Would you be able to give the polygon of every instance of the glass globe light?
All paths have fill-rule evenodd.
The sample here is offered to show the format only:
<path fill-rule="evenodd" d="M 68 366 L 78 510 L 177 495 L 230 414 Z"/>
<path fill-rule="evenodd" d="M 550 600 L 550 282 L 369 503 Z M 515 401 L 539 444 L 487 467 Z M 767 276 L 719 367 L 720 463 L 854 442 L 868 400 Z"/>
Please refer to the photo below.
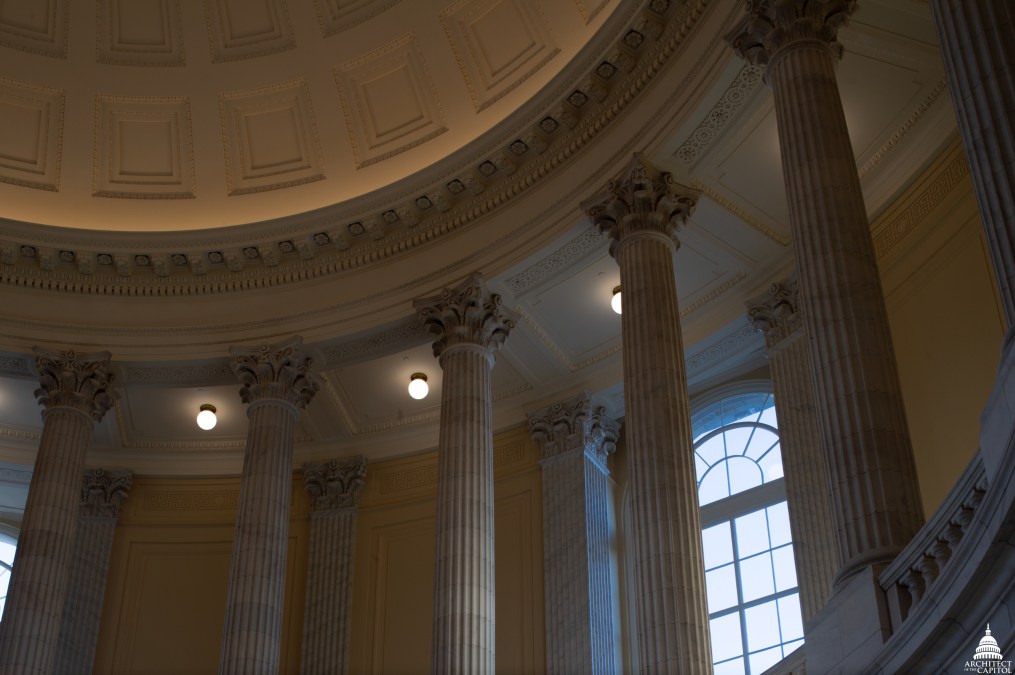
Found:
<path fill-rule="evenodd" d="M 408 392 L 411 397 L 415 399 L 420 400 L 424 398 L 428 395 L 429 387 L 427 383 L 427 378 L 425 374 L 417 372 L 411 375 L 408 387 Z"/>
<path fill-rule="evenodd" d="M 203 404 L 200 407 L 196 420 L 199 427 L 204 430 L 210 430 L 214 428 L 217 423 L 216 408 L 210 404 Z"/>
<path fill-rule="evenodd" d="M 621 286 L 617 285 L 613 290 L 613 294 L 611 304 L 613 311 L 618 314 L 622 314 L 621 299 Z"/>

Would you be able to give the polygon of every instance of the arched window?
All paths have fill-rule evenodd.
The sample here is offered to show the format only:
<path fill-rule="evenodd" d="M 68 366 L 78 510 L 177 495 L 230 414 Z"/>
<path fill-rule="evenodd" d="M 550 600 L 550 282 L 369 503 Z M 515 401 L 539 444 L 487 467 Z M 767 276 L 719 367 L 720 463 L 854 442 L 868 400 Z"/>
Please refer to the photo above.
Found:
<path fill-rule="evenodd" d="M 6 601 L 9 582 L 13 564 L 17 541 L 15 537 L 7 533 L 0 531 L 0 618 L 2 616 Z"/>
<path fill-rule="evenodd" d="M 715 675 L 758 675 L 803 644 L 803 632 L 783 474 L 777 421 L 772 393 L 764 391 L 732 393 L 699 409 L 692 417 L 696 469 L 701 510 L 703 548 L 714 667 Z"/>

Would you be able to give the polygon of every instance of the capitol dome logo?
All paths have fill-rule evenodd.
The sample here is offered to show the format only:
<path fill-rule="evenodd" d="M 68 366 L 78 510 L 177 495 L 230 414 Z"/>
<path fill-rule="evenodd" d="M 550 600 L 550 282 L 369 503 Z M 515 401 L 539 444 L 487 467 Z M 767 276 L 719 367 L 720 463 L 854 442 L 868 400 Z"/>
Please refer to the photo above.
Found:
<path fill-rule="evenodd" d="M 1012 661 L 1005 661 L 996 640 L 991 634 L 989 624 L 987 624 L 985 634 L 980 640 L 979 644 L 974 653 L 972 660 L 966 662 L 964 670 L 971 673 L 1012 674 Z"/>

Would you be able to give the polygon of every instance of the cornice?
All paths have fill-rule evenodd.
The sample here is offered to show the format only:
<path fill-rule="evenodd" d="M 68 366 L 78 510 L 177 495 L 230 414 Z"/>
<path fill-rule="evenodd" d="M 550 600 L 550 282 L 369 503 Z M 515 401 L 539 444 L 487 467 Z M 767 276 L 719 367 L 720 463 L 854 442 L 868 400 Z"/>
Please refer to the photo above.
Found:
<path fill-rule="evenodd" d="M 196 296 L 278 287 L 328 277 L 397 256 L 453 233 L 500 209 L 550 178 L 556 169 L 576 156 L 619 117 L 667 64 L 702 17 L 711 0 L 696 0 L 686 4 L 655 0 L 620 9 L 542 99 L 528 105 L 498 135 L 457 153 L 417 180 L 408 181 L 346 203 L 275 221 L 187 233 L 95 233 L 2 220 L 4 235 L 0 243 L 0 285 L 101 296 Z"/>

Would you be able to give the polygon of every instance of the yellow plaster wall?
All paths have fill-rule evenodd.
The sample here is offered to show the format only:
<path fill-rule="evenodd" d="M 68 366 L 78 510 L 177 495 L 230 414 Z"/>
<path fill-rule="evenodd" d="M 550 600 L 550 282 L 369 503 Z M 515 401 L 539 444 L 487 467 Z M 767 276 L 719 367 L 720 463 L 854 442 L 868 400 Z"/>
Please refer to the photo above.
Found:
<path fill-rule="evenodd" d="M 96 675 L 194 675 L 217 673 L 239 478 L 147 478 L 140 475 L 123 507 L 113 549 L 95 665 Z M 435 532 L 436 452 L 369 464 L 358 515 L 353 590 L 350 667 L 352 673 L 429 673 Z M 506 675 L 544 672 L 541 487 L 537 448 L 523 425 L 495 436 L 497 671 Z M 282 673 L 299 673 L 309 527 L 309 501 L 298 474 L 294 476 L 283 636 Z"/>
<path fill-rule="evenodd" d="M 979 419 L 995 378 L 1004 324 L 962 146 L 956 139 L 929 169 L 871 225 L 875 241 L 926 514 L 930 516 L 946 496 L 978 448 Z"/>

